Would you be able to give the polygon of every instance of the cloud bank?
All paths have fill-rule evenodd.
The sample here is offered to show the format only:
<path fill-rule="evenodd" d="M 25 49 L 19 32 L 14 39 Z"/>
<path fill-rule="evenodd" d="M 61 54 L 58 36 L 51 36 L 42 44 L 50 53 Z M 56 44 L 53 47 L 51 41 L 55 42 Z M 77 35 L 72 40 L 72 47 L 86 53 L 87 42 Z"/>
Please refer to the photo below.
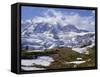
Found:
<path fill-rule="evenodd" d="M 30 22 L 28 23 L 32 22 L 33 24 L 38 23 L 42 23 L 43 22 L 51 24 L 52 27 L 52 24 L 55 25 L 59 23 L 60 24 L 63 26 L 70 24 L 72 24 L 76 26 L 77 28 L 86 30 L 91 31 L 95 31 L 95 11 L 91 11 L 92 13 L 91 14 L 93 15 L 85 16 L 78 15 L 80 14 L 76 12 L 64 13 L 62 11 L 58 11 L 53 9 L 48 9 L 47 11 L 43 12 L 42 16 L 36 16 L 31 19 L 28 19 L 24 21 L 26 22 Z"/>

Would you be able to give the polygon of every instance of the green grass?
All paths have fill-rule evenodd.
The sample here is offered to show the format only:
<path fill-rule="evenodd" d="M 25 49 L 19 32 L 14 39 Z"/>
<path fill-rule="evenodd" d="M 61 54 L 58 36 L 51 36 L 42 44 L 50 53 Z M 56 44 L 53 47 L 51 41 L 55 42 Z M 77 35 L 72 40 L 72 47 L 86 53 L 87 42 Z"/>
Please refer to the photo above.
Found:
<path fill-rule="evenodd" d="M 26 57 L 30 57 L 34 55 L 48 55 L 54 59 L 54 63 L 53 61 L 50 66 L 46 67 L 48 69 L 54 69 L 67 68 L 71 68 L 86 67 L 91 67 L 95 66 L 95 46 L 92 48 L 88 48 L 89 54 L 88 55 L 84 54 L 81 54 L 75 51 L 74 51 L 70 48 L 62 48 L 64 47 L 60 48 L 55 48 L 46 50 L 39 52 L 41 51 L 37 52 L 33 50 L 30 52 L 29 51 L 31 50 L 26 51 L 28 50 L 22 50 L 21 55 L 22 56 Z M 83 61 L 87 61 L 86 62 L 78 65 L 71 63 L 73 64 L 68 64 L 64 63 L 67 62 L 76 61 L 79 56 L 80 59 L 81 57 Z"/>
<path fill-rule="evenodd" d="M 50 54 L 48 55 L 53 54 L 55 53 L 51 50 L 38 51 L 32 50 L 27 50 L 29 51 L 25 50 L 22 50 L 21 55 L 22 56 L 27 56 L 40 55 L 45 55 Z M 31 52 L 30 53 L 30 51 L 31 51 Z"/>

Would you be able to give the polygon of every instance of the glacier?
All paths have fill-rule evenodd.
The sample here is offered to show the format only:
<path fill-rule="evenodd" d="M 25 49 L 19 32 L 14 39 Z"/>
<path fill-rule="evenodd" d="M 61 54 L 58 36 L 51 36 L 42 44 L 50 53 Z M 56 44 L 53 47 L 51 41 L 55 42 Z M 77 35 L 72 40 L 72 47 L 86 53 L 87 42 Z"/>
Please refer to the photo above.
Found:
<path fill-rule="evenodd" d="M 64 17 L 65 16 L 58 17 L 54 15 L 56 14 L 51 14 L 50 12 L 50 16 L 37 16 L 32 19 L 29 19 L 25 21 L 24 20 L 22 24 L 21 22 L 21 45 L 22 49 L 37 50 L 37 51 L 41 50 L 50 49 L 57 47 L 68 47 L 76 49 L 74 48 L 80 48 L 94 44 L 95 44 L 95 32 L 92 32 L 85 30 L 77 28 L 77 26 L 75 24 L 71 23 L 69 24 L 65 22 Z"/>

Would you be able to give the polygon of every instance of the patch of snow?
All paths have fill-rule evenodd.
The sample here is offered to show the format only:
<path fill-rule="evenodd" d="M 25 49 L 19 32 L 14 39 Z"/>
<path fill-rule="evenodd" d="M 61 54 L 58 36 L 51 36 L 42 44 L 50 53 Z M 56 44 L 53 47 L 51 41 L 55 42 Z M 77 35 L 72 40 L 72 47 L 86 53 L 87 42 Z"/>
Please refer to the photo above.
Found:
<path fill-rule="evenodd" d="M 41 50 L 29 50 L 26 52 L 44 52 Z"/>
<path fill-rule="evenodd" d="M 91 48 L 96 45 L 93 43 L 91 45 L 81 48 L 73 48 L 71 49 L 77 52 L 82 53 L 89 54 L 89 50 L 88 52 L 87 48 Z"/>
<path fill-rule="evenodd" d="M 36 39 L 29 38 L 25 40 L 29 42 L 34 42 L 34 41 L 39 43 L 43 41 L 42 40 Z"/>
<path fill-rule="evenodd" d="M 75 58 L 78 60 L 82 60 L 82 58 Z"/>
<path fill-rule="evenodd" d="M 31 59 L 30 60 L 28 59 L 24 59 L 26 60 L 22 59 L 21 61 L 21 65 L 29 66 L 33 65 L 33 61 L 35 60 Z"/>
<path fill-rule="evenodd" d="M 55 43 L 51 45 L 48 49 L 50 49 L 56 47 L 56 44 Z"/>
<path fill-rule="evenodd" d="M 53 58 L 52 58 L 48 56 L 41 56 L 37 58 L 40 59 L 52 62 L 54 61 Z"/>
<path fill-rule="evenodd" d="M 96 45 L 93 43 L 90 45 L 86 47 L 92 48 L 92 47 Z"/>
<path fill-rule="evenodd" d="M 22 65 L 21 69 L 29 71 L 32 70 L 45 70 L 45 68 L 41 68 L 31 67 L 23 67 Z"/>
<path fill-rule="evenodd" d="M 35 65 L 33 64 L 37 65 L 48 66 L 52 63 L 51 62 L 55 61 L 52 59 L 54 58 L 52 58 L 48 56 L 42 56 L 40 57 L 36 58 L 38 59 L 33 59 L 25 60 L 27 59 L 21 60 L 21 65 L 28 66 Z"/>
<path fill-rule="evenodd" d="M 77 52 L 82 53 L 83 53 L 87 51 L 87 48 L 85 47 L 83 48 L 73 48 L 71 49 Z"/>
<path fill-rule="evenodd" d="M 76 64 L 81 64 L 87 62 L 85 61 L 73 61 L 71 62 L 66 62 L 66 64 L 73 64 L 71 63 Z"/>

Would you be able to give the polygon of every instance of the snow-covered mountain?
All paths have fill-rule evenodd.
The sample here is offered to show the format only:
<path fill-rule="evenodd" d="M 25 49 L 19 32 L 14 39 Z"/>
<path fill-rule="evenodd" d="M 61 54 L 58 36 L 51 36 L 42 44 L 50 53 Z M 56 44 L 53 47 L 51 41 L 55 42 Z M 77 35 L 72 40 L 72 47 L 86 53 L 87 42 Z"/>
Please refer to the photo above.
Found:
<path fill-rule="evenodd" d="M 39 16 L 32 19 L 27 20 L 23 22 L 22 21 L 21 28 L 21 36 L 22 48 L 26 49 L 41 50 L 48 49 L 56 47 L 81 47 L 90 45 L 95 42 L 95 32 L 90 32 L 86 30 L 78 29 L 73 23 L 67 24 L 65 24 L 65 21 L 63 25 L 64 17 L 62 17 L 56 18 L 58 17 L 54 14 L 51 14 L 50 12 L 50 17 L 46 16 Z"/>

